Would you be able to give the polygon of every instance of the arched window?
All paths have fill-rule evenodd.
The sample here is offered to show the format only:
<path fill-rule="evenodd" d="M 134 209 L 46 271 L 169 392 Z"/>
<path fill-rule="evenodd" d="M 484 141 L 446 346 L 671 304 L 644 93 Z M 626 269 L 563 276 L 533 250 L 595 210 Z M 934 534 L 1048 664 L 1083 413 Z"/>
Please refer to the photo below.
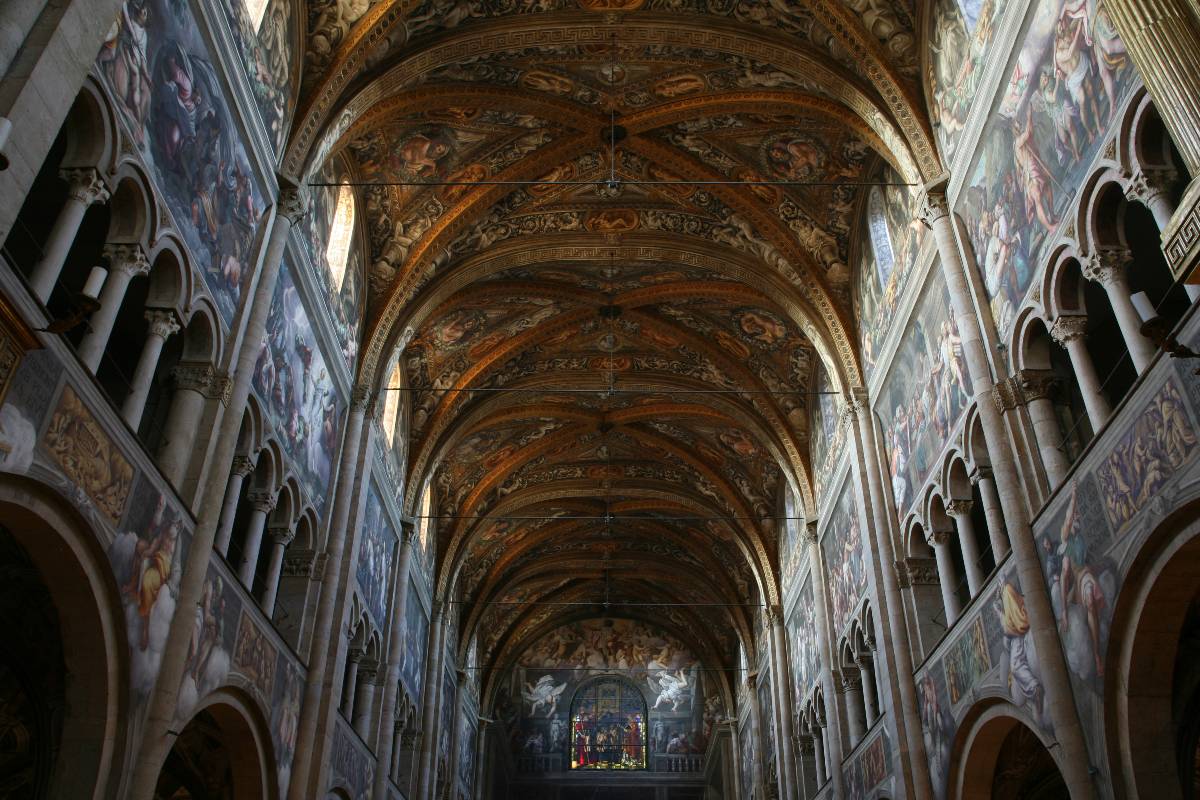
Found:
<path fill-rule="evenodd" d="M 621 770 L 646 768 L 646 702 L 640 691 L 629 681 L 614 676 L 605 676 L 586 683 L 577 692 L 571 705 L 571 769 Z"/>
<path fill-rule="evenodd" d="M 868 226 L 877 275 L 881 289 L 886 287 L 894 266 L 895 258 L 887 218 L 885 205 L 882 191 L 877 187 L 871 191 L 868 201 Z"/>
<path fill-rule="evenodd" d="M 353 190 L 348 184 L 342 184 L 339 188 L 335 212 L 331 226 L 325 254 L 333 290 L 340 293 L 343 283 L 353 238 L 355 215 L 355 202 Z"/>
<path fill-rule="evenodd" d="M 429 542 L 432 519 L 430 519 L 432 506 L 432 483 L 427 483 L 423 490 L 418 515 L 418 540 L 421 551 L 427 558 L 429 554 Z"/>
<path fill-rule="evenodd" d="M 394 448 L 399 406 L 401 382 L 401 377 L 399 364 L 395 364 L 385 393 L 381 425 L 389 446 Z"/>
<path fill-rule="evenodd" d="M 262 23 L 269 0 L 245 0 L 245 7 L 247 15 L 256 33 L 261 30 Z"/>

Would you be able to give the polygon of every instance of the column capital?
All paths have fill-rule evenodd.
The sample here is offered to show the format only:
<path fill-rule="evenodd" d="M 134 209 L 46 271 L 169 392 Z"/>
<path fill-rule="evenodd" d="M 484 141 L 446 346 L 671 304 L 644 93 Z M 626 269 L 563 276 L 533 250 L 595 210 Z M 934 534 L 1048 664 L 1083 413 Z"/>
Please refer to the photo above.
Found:
<path fill-rule="evenodd" d="M 1179 180 L 1179 174 L 1175 169 L 1163 168 L 1141 167 L 1131 176 L 1125 195 L 1128 200 L 1139 202 L 1149 207 L 1158 197 L 1168 194 L 1171 185 Z"/>
<path fill-rule="evenodd" d="M 244 478 L 250 474 L 254 469 L 256 465 L 256 459 L 247 455 L 239 455 L 234 457 L 232 464 L 231 472 Z"/>
<path fill-rule="evenodd" d="M 973 505 L 973 499 L 951 499 L 945 505 L 945 509 L 947 514 L 952 517 L 969 516 Z"/>
<path fill-rule="evenodd" d="M 219 399 L 223 406 L 228 407 L 232 397 L 233 381 L 232 377 L 225 373 L 215 373 L 214 379 L 210 391 L 206 396 L 212 399 Z"/>
<path fill-rule="evenodd" d="M 950 216 L 950 209 L 943 185 L 927 187 L 921 200 L 920 219 L 926 225 L 931 228 L 939 221 Z"/>
<path fill-rule="evenodd" d="M 268 535 L 274 543 L 282 547 L 287 547 L 294 539 L 296 534 L 293 527 L 281 525 L 268 527 L 267 532 Z"/>
<path fill-rule="evenodd" d="M 1081 340 L 1086 340 L 1087 334 L 1087 316 L 1082 314 L 1059 315 L 1051 326 L 1049 332 L 1052 338 L 1059 344 L 1065 347 L 1072 341 Z"/>
<path fill-rule="evenodd" d="M 1125 275 L 1124 271 L 1125 265 L 1132 260 L 1132 253 L 1125 247 L 1103 247 L 1079 259 L 1082 274 L 1087 279 L 1098 283 L 1107 288 L 1118 284 L 1124 280 Z"/>
<path fill-rule="evenodd" d="M 264 513 L 268 513 L 276 508 L 277 499 L 273 493 L 262 491 L 252 491 L 247 493 L 247 498 L 251 504 L 256 510 Z"/>
<path fill-rule="evenodd" d="M 147 309 L 144 313 L 145 318 L 149 324 L 149 333 L 165 340 L 176 333 L 181 329 L 180 321 L 174 310 L 168 309 Z"/>
<path fill-rule="evenodd" d="M 776 605 L 767 605 L 763 611 L 764 620 L 768 626 L 772 627 L 783 624 L 783 612 L 780 606 Z"/>
<path fill-rule="evenodd" d="M 150 264 L 141 245 L 137 243 L 110 243 L 104 245 L 102 251 L 103 256 L 109 261 L 111 272 L 125 274 L 132 278 L 149 273 Z"/>
<path fill-rule="evenodd" d="M 351 409 L 363 411 L 369 416 L 371 415 L 371 410 L 374 403 L 375 393 L 372 387 L 366 384 L 358 384 L 352 389 L 351 396 Z"/>
<path fill-rule="evenodd" d="M 935 548 L 947 544 L 951 535 L 951 531 L 947 529 L 932 529 L 926 532 L 926 541 L 930 546 Z"/>
<path fill-rule="evenodd" d="M 210 391 L 216 372 L 210 364 L 195 364 L 181 363 L 172 369 L 171 373 L 176 389 L 190 390 L 205 395 Z"/>
<path fill-rule="evenodd" d="M 873 668 L 874 660 L 870 652 L 859 652 L 854 654 L 854 662 L 857 666 L 861 676 L 861 673 L 870 669 Z"/>
<path fill-rule="evenodd" d="M 817 544 L 818 540 L 818 529 L 816 520 L 809 520 L 804 522 L 804 529 L 802 535 L 805 541 L 811 544 Z"/>
<path fill-rule="evenodd" d="M 410 520 L 401 520 L 400 526 L 401 530 L 401 540 L 402 544 L 412 544 L 416 542 L 418 537 L 417 527 L 414 521 Z"/>
<path fill-rule="evenodd" d="M 105 202 L 110 198 L 111 194 L 99 170 L 93 167 L 84 167 L 80 168 L 64 168 L 59 170 L 59 175 L 68 185 L 68 196 L 84 205 L 90 205 L 100 202 Z"/>
<path fill-rule="evenodd" d="M 993 480 L 993 473 L 991 467 L 987 465 L 977 465 L 972 471 L 968 477 L 973 485 L 978 485 L 981 481 L 988 480 Z"/>
<path fill-rule="evenodd" d="M 289 551 L 285 556 L 282 570 L 282 574 L 289 577 L 313 577 L 316 554 L 311 550 L 298 551 Z"/>
<path fill-rule="evenodd" d="M 843 693 L 846 692 L 861 690 L 862 683 L 860 671 L 856 667 L 844 665 L 839 669 L 833 672 L 835 683 L 835 690 Z"/>
<path fill-rule="evenodd" d="M 1017 380 L 1023 399 L 1026 404 L 1032 401 L 1044 398 L 1048 399 L 1052 398 L 1058 386 L 1058 381 L 1055 375 L 1050 370 L 1039 370 L 1025 369 L 1020 371 L 1014 376 Z"/>
<path fill-rule="evenodd" d="M 902 578 L 902 583 L 906 584 L 906 588 L 913 586 L 926 585 L 938 585 L 940 582 L 937 570 L 936 559 L 930 558 L 917 558 L 911 557 L 896 561 L 898 576 Z"/>
<path fill-rule="evenodd" d="M 297 183 L 285 178 L 281 182 L 280 192 L 277 201 L 277 214 L 288 219 L 292 225 L 298 224 L 308 211 L 310 193 L 307 186 L 301 183 Z"/>
<path fill-rule="evenodd" d="M 379 672 L 377 663 L 373 661 L 363 661 L 359 668 L 358 679 L 363 684 L 370 684 L 375 681 Z"/>
<path fill-rule="evenodd" d="M 348 651 L 347 656 L 347 660 L 351 663 L 358 665 L 362 662 L 366 654 L 365 649 L 361 648 L 351 647 Z"/>

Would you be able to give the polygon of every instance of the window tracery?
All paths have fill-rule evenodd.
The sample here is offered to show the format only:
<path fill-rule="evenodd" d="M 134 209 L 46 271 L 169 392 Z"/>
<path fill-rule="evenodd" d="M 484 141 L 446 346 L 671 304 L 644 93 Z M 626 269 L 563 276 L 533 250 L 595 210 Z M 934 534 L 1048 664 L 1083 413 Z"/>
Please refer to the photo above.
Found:
<path fill-rule="evenodd" d="M 612 770 L 646 769 L 646 702 L 640 691 L 628 681 L 615 677 L 602 677 L 585 684 L 576 694 L 571 707 L 571 769 Z"/>

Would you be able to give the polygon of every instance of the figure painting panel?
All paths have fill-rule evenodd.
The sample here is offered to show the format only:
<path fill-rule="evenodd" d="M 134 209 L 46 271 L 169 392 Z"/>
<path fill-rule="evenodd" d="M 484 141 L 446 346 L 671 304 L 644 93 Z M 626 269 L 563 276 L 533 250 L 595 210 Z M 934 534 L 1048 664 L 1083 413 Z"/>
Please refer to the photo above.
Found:
<path fill-rule="evenodd" d="M 236 591 L 230 588 L 227 577 L 210 565 L 200 600 L 197 607 L 176 709 L 176 720 L 188 720 L 197 706 L 207 695 L 225 683 L 231 668 L 235 634 L 241 603 Z"/>
<path fill-rule="evenodd" d="M 946 800 L 952 750 L 956 725 L 950 710 L 950 705 L 946 690 L 946 683 L 941 661 L 930 664 L 918 682 L 918 698 L 925 752 L 930 765 L 930 779 L 935 796 L 940 800 Z"/>
<path fill-rule="evenodd" d="M 357 566 L 357 580 L 367 608 L 377 623 L 383 625 L 386 620 L 387 594 L 389 579 L 397 541 L 396 533 L 385 508 L 376 485 L 372 480 L 369 486 L 360 542 Z"/>
<path fill-rule="evenodd" d="M 339 430 L 342 402 L 334 385 L 294 280 L 291 266 L 285 261 L 281 268 L 253 378 L 253 387 L 268 410 L 272 423 L 294 468 L 299 472 L 318 513 L 323 513 L 334 460 L 339 443 Z"/>
<path fill-rule="evenodd" d="M 293 56 L 296 51 L 297 32 L 291 0 L 257 0 L 228 0 L 218 4 L 224 11 L 242 68 L 249 81 L 254 100 L 276 156 L 280 153 L 285 143 L 292 109 Z M 261 19 L 253 19 L 249 3 L 261 14 Z"/>
<path fill-rule="evenodd" d="M 985 69 L 985 58 L 996 33 L 997 23 L 1006 5 L 1002 0 L 938 0 L 932 9 L 931 56 L 928 62 L 928 87 L 937 136 L 948 164 L 957 151 L 958 141 L 973 103 L 977 99 L 980 79 Z"/>
<path fill-rule="evenodd" d="M 806 578 L 790 617 L 787 625 L 793 674 L 793 681 L 796 695 L 794 704 L 796 708 L 803 708 L 803 701 L 811 687 L 816 683 L 820 670 L 816 620 L 816 608 L 811 574 Z"/>
<path fill-rule="evenodd" d="M 226 323 L 232 322 L 255 263 L 254 244 L 264 205 L 261 185 L 252 172 L 240 130 L 235 126 L 223 85 L 188 4 L 166 0 L 126 0 L 97 57 L 97 69 L 113 98 L 133 144 L 148 165 Z"/>
<path fill-rule="evenodd" d="M 415 584 L 410 580 L 406 605 L 404 659 L 401 670 L 401 677 L 412 698 L 417 699 L 421 698 L 423 686 L 423 670 L 429 625 L 428 616 L 422 604 Z"/>
<path fill-rule="evenodd" d="M 838 632 L 842 630 L 854 611 L 867 586 L 867 575 L 862 546 L 862 529 L 854 498 L 853 486 L 847 480 L 832 510 L 822 540 L 822 545 L 826 566 L 829 573 L 828 590 L 833 616 L 832 621 Z"/>
<path fill-rule="evenodd" d="M 838 404 L 838 396 L 834 389 L 827 372 L 822 365 L 815 368 L 817 374 L 813 384 L 816 392 L 815 402 L 811 404 L 810 434 L 815 496 L 819 498 L 827 487 L 830 475 L 838 461 L 837 456 L 842 451 L 843 428 L 839 425 Z"/>
<path fill-rule="evenodd" d="M 769 773 L 773 772 L 775 759 L 774 718 L 772 687 L 772 677 L 769 670 L 764 669 L 759 672 L 756 687 L 762 725 L 762 739 L 764 766 Z"/>
<path fill-rule="evenodd" d="M 270 707 L 271 711 L 270 723 L 280 790 L 280 794 L 285 796 L 290 782 L 293 756 L 295 751 L 301 702 L 304 685 L 304 675 L 298 666 L 285 654 L 281 652 L 275 673 L 276 679 Z"/>
<path fill-rule="evenodd" d="M 739 726 L 740 781 L 741 797 L 746 798 L 754 797 L 756 749 L 756 740 L 750 720 L 746 719 Z"/>
<path fill-rule="evenodd" d="M 965 363 L 960 340 L 943 277 L 935 266 L 904 333 L 880 393 L 877 409 L 883 424 L 885 444 L 891 474 L 893 495 L 899 516 L 903 517 L 918 490 L 924 483 L 969 402 Z"/>
<path fill-rule="evenodd" d="M 359 205 L 356 191 L 347 185 L 351 176 L 341 161 L 335 158 L 325 165 L 313 180 L 322 185 L 313 187 L 310 209 L 300 229 L 306 250 L 313 262 L 314 273 L 321 288 L 320 296 L 326 302 L 331 322 L 348 368 L 352 372 L 357 361 L 365 293 L 365 276 L 362 246 L 358 235 L 359 219 L 365 212 Z M 330 241 L 341 236 L 348 236 L 346 263 L 330 263 Z M 351 209 L 343 208 L 339 219 L 339 204 L 348 201 Z M 339 230 L 339 225 L 349 225 L 349 231 Z"/>
<path fill-rule="evenodd" d="M 464 709 L 460 723 L 460 736 L 459 757 L 457 767 L 459 798 L 469 798 L 473 797 L 475 770 L 477 734 L 477 724 L 473 714 Z"/>
<path fill-rule="evenodd" d="M 1097 4 L 1074 0 L 1040 0 L 997 108 L 982 137 L 978 159 L 957 205 L 964 220 L 998 330 L 1005 337 L 1043 259 L 1049 234 L 1059 226 L 1072 197 L 1073 187 L 1079 186 L 1136 81 L 1136 73 L 1108 16 Z"/>

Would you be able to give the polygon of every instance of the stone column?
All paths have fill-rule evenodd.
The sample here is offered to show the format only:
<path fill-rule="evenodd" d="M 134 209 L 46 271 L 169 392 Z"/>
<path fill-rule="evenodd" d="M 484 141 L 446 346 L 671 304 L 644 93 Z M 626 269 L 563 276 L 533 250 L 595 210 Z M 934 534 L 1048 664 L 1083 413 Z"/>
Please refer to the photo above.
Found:
<path fill-rule="evenodd" d="M 89 331 L 79 346 L 78 356 L 90 372 L 96 373 L 100 364 L 117 317 L 129 286 L 134 277 L 147 275 L 151 267 L 140 244 L 110 244 L 104 246 L 104 254 L 111 265 L 99 299 L 100 306 L 88 320 Z"/>
<path fill-rule="evenodd" d="M 834 649 L 832 628 L 828 617 L 826 587 L 827 573 L 819 541 L 816 521 L 807 521 L 803 535 L 808 544 L 813 574 L 814 601 L 820 664 L 820 676 L 825 702 L 834 702 L 836 697 L 834 673 L 831 666 L 834 662 Z M 822 736 L 823 749 L 829 762 L 839 765 L 842 761 L 840 723 L 837 713 L 829 715 L 826 709 L 820 709 L 822 729 L 831 724 L 833 731 L 832 737 Z M 836 796 L 843 796 L 841 770 L 831 770 L 827 773 L 833 782 Z"/>
<path fill-rule="evenodd" d="M 145 312 L 145 317 L 149 324 L 147 337 L 133 376 L 129 394 L 122 405 L 122 416 L 131 429 L 137 433 L 165 341 L 180 330 L 180 323 L 173 310 L 151 309 Z"/>
<path fill-rule="evenodd" d="M 1131 291 L 1125 272 L 1125 266 L 1132 258 L 1130 251 L 1124 248 L 1101 248 L 1096 252 L 1080 259 L 1081 270 L 1084 277 L 1101 285 L 1105 290 L 1137 373 L 1141 375 L 1148 369 L 1157 352 L 1156 346 L 1139 331 L 1142 321 L 1131 300 Z"/>
<path fill-rule="evenodd" d="M 1176 210 L 1170 195 L 1170 186 L 1178 180 L 1178 174 L 1173 169 L 1143 167 L 1137 170 L 1132 176 L 1125 193 L 1127 200 L 1140 203 L 1149 209 L 1160 232 L 1167 229 Z"/>
<path fill-rule="evenodd" d="M 961 612 L 961 607 L 956 590 L 958 578 L 950 549 L 950 530 L 933 530 L 927 533 L 927 542 L 934 549 L 942 601 L 946 616 L 946 628 L 951 627 Z"/>
<path fill-rule="evenodd" d="M 393 584 L 390 619 L 388 633 L 388 651 L 384 681 L 383 708 L 385 718 L 391 715 L 397 704 L 400 677 L 405 655 L 406 612 L 409 578 L 415 529 L 411 521 L 405 520 L 401 522 L 401 542 Z M 395 746 L 394 727 L 383 726 L 376 750 L 380 765 L 390 763 Z M 377 770 L 372 793 L 373 800 L 388 800 L 387 770 Z"/>
<path fill-rule="evenodd" d="M 252 473 L 255 467 L 255 460 L 247 456 L 238 456 L 233 459 L 230 475 L 227 482 L 215 539 L 215 549 L 223 556 L 227 556 L 237 509 L 241 495 L 242 488 L 246 477 Z"/>
<path fill-rule="evenodd" d="M 461 741 L 463 733 L 462 728 L 463 710 L 468 683 L 468 674 L 460 669 L 457 673 L 458 680 L 452 715 L 450 746 L 448 755 L 447 772 L 445 779 L 447 785 L 446 798 L 457 798 L 458 794 L 456 789 L 458 774 L 457 766 L 461 757 L 461 749 L 465 744 Z"/>
<path fill-rule="evenodd" d="M 48 302 L 77 234 L 87 209 L 93 204 L 107 202 L 110 193 L 99 171 L 94 168 L 69 168 L 60 170 L 59 176 L 68 183 L 67 199 L 56 220 L 43 250 L 43 256 L 30 275 L 29 282 L 34 293 L 43 304 Z"/>
<path fill-rule="evenodd" d="M 375 661 L 360 666 L 356 688 L 352 719 L 352 726 L 362 739 L 370 744 L 368 736 L 371 718 L 374 711 L 374 703 L 376 691 L 376 682 L 378 674 L 378 665 Z"/>
<path fill-rule="evenodd" d="M 264 532 L 268 516 L 275 507 L 277 498 L 270 492 L 251 492 L 248 496 L 252 509 L 247 525 L 243 550 L 238 572 L 239 578 L 248 591 L 253 592 L 253 581 L 256 571 Z"/>
<path fill-rule="evenodd" d="M 197 519 L 180 584 L 176 608 L 166 640 L 158 676 L 148 702 L 139 744 L 130 755 L 133 768 L 127 796 L 132 800 L 153 800 L 160 767 L 177 738 L 169 734 L 174 719 L 190 641 L 194 631 L 194 610 L 202 597 L 209 559 L 213 548 L 228 475 L 235 455 L 242 421 L 258 356 L 257 344 L 265 334 L 266 323 L 284 249 L 289 233 L 306 208 L 304 190 L 293 185 L 281 191 L 269 239 L 254 283 L 245 327 L 236 356 L 233 385 L 227 413 L 222 416 L 211 458 L 211 477 L 205 484 L 197 505 Z M 292 785 L 299 797 L 309 790 L 304 778 L 294 771 Z"/>
<path fill-rule="evenodd" d="M 856 656 L 855 662 L 859 669 L 861 680 L 866 724 L 868 728 L 878 719 L 880 712 L 878 699 L 876 677 L 873 662 L 870 656 L 865 654 L 860 654 Z"/>
<path fill-rule="evenodd" d="M 827 768 L 826 755 L 823 738 L 824 726 L 820 725 L 813 731 L 812 738 L 814 749 L 814 763 L 816 774 L 817 787 L 819 788 L 825 785 L 827 778 Z"/>
<path fill-rule="evenodd" d="M 991 543 L 995 560 L 997 564 L 1009 553 L 1009 546 L 1004 519 L 997 494 L 994 478 L 991 469 L 987 467 L 977 467 L 972 473 L 970 477 L 971 482 L 978 486 L 987 522 L 989 539 Z"/>
<path fill-rule="evenodd" d="M 756 745 L 754 749 L 756 756 L 752 765 L 753 775 L 753 785 L 761 789 L 762 797 L 769 797 L 768 784 L 765 763 L 766 754 L 764 726 L 760 704 L 758 700 L 757 687 L 757 673 L 751 673 L 746 679 L 748 697 L 751 713 L 750 717 L 752 734 L 755 738 Z"/>
<path fill-rule="evenodd" d="M 1067 350 L 1094 433 L 1098 435 L 1111 414 L 1111 406 L 1101 387 L 1091 356 L 1086 347 L 1086 336 L 1087 318 L 1083 315 L 1064 315 L 1057 318 L 1050 329 L 1051 337 Z"/>
<path fill-rule="evenodd" d="M 792 672 L 789 668 L 786 650 L 786 635 L 782 609 L 776 605 L 766 608 L 766 619 L 769 625 L 771 638 L 772 668 L 775 677 L 772 682 L 778 727 L 777 738 L 778 742 L 777 757 L 780 765 L 781 783 L 780 791 L 783 797 L 795 797 L 799 785 L 796 775 L 795 753 L 790 744 L 793 738 L 793 694 L 790 688 Z"/>
<path fill-rule="evenodd" d="M 817 770 L 817 764 L 815 739 L 814 735 L 802 735 L 797 737 L 797 744 L 798 766 L 802 775 L 799 797 L 808 798 L 813 797 L 821 784 Z"/>
<path fill-rule="evenodd" d="M 177 488 L 181 486 L 190 463 L 206 400 L 214 379 L 214 370 L 210 364 L 181 364 L 173 369 L 174 393 L 164 432 L 163 441 L 157 455 L 159 468 L 170 483 Z"/>
<path fill-rule="evenodd" d="M 442 686 L 442 662 L 449 609 L 444 602 L 435 601 L 429 635 L 423 696 L 421 729 L 422 737 L 418 763 L 417 785 L 412 800 L 429 800 L 433 791 L 433 771 L 439 735 L 437 713 L 438 699 Z"/>
<path fill-rule="evenodd" d="M 967 579 L 970 595 L 973 599 L 977 595 L 983 584 L 985 577 L 979 563 L 981 559 L 973 523 L 970 514 L 973 503 L 970 499 L 952 499 L 946 505 L 946 512 L 954 521 L 967 575 Z"/>
<path fill-rule="evenodd" d="M 1023 370 L 1017 376 L 1021 398 L 1027 407 L 1041 459 L 1052 489 L 1060 485 L 1069 471 L 1071 465 L 1062 449 L 1063 434 L 1054 410 L 1053 397 L 1057 381 L 1052 373 Z"/>
<path fill-rule="evenodd" d="M 279 588 L 285 551 L 287 547 L 293 540 L 295 536 L 295 529 L 283 526 L 270 528 L 269 533 L 272 544 L 269 559 L 269 563 L 261 600 L 261 606 L 266 618 L 272 619 Z"/>
<path fill-rule="evenodd" d="M 353 648 L 347 651 L 346 674 L 342 688 L 342 694 L 340 704 L 344 715 L 348 721 L 352 719 L 354 712 L 354 705 L 359 672 L 362 661 L 365 655 L 365 651 L 359 648 Z"/>
<path fill-rule="evenodd" d="M 991 399 L 994 383 L 982 332 L 957 241 L 955 226 L 944 195 L 944 185 L 936 184 L 927 187 L 925 219 L 933 231 L 971 381 L 972 390 L 1005 517 L 1021 589 L 1024 593 L 1034 644 L 1042 669 L 1042 677 L 1049 703 L 1049 714 L 1063 754 L 1059 760 L 1067 786 L 1073 798 L 1091 798 L 1096 792 L 1088 755 L 1032 530 L 1024 487 L 1012 452 L 1009 448 L 1004 422 Z M 1137 3 L 1143 0 L 1117 0 Z"/>
<path fill-rule="evenodd" d="M 474 796 L 481 799 L 484 795 L 484 782 L 486 778 L 486 762 L 490 755 L 489 736 L 489 727 L 492 720 L 482 717 L 477 718 L 478 725 L 477 746 L 473 784 Z"/>
<path fill-rule="evenodd" d="M 866 717 L 863 697 L 861 676 L 853 668 L 843 667 L 839 672 L 839 689 L 845 698 L 851 750 L 855 748 L 865 735 L 865 727 Z"/>

